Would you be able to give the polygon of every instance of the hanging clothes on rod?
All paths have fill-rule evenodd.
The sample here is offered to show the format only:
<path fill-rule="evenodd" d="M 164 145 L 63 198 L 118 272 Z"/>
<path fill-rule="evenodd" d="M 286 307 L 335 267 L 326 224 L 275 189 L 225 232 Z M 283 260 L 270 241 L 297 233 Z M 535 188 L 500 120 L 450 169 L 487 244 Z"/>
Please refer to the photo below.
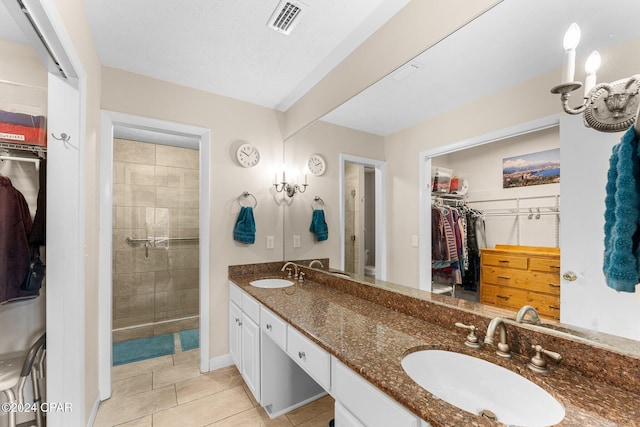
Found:
<path fill-rule="evenodd" d="M 463 285 L 470 290 L 476 290 L 479 279 L 479 247 L 477 239 L 478 234 L 477 229 L 478 225 L 484 225 L 481 212 L 470 208 L 461 200 L 435 197 L 432 204 L 432 278 L 434 282 Z"/>
<path fill-rule="evenodd" d="M 8 177 L 0 175 L 0 303 L 27 296 L 20 288 L 28 272 L 31 253 L 29 238 L 32 228 L 32 222 L 28 205 L 22 193 L 15 188 Z"/>

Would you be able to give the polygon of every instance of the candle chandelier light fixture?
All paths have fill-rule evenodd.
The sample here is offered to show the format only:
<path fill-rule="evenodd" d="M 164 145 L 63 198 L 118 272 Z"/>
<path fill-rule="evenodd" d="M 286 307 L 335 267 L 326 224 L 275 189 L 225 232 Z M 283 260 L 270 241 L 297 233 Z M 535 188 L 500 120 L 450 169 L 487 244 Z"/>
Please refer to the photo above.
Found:
<path fill-rule="evenodd" d="M 638 110 L 640 83 L 640 75 L 636 75 L 609 83 L 596 84 L 596 73 L 602 63 L 598 51 L 593 51 L 588 58 L 585 65 L 586 77 L 584 87 L 583 104 L 573 109 L 569 104 L 570 93 L 583 86 L 581 81 L 574 81 L 576 48 L 580 40 L 580 27 L 574 22 L 565 33 L 563 44 L 565 51 L 561 84 L 552 88 L 551 93 L 560 94 L 563 109 L 566 113 L 574 115 L 584 113 L 584 125 L 603 132 L 617 132 L 625 130 L 635 123 Z"/>
<path fill-rule="evenodd" d="M 296 193 L 304 193 L 308 187 L 307 180 L 307 176 L 305 172 L 304 184 L 297 184 L 297 173 L 294 177 L 293 182 L 287 182 L 285 168 L 283 165 L 282 179 L 278 184 L 278 174 L 276 173 L 274 184 L 275 188 L 277 192 L 282 192 L 284 191 L 287 196 L 291 198 L 295 196 Z"/>

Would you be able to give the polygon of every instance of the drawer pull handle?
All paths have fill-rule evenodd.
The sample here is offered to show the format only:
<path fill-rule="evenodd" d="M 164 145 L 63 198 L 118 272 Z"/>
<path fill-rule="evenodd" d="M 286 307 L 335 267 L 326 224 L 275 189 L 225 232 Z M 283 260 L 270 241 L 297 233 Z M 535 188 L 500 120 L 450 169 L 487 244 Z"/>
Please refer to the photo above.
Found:
<path fill-rule="evenodd" d="M 559 310 L 560 308 L 561 307 L 551 305 L 547 306 L 551 309 Z"/>
<path fill-rule="evenodd" d="M 266 329 L 268 330 L 272 330 L 272 325 L 270 324 L 266 324 Z"/>
<path fill-rule="evenodd" d="M 304 351 L 300 351 L 299 350 L 298 355 L 300 359 L 305 359 L 306 357 L 306 355 Z"/>
<path fill-rule="evenodd" d="M 560 269 L 560 266 L 558 265 L 551 265 L 548 267 L 556 269 Z"/>
<path fill-rule="evenodd" d="M 497 298 L 501 298 L 502 299 L 507 300 L 511 297 L 501 295 L 497 295 Z"/>
<path fill-rule="evenodd" d="M 235 318 L 235 322 L 238 323 L 239 323 L 240 319 L 239 318 Z"/>
<path fill-rule="evenodd" d="M 498 260 L 499 263 L 508 263 L 511 261 L 507 260 Z"/>
<path fill-rule="evenodd" d="M 559 288 L 560 288 L 560 284 L 551 283 L 547 284 L 552 287 Z"/>
<path fill-rule="evenodd" d="M 238 326 L 242 326 L 243 323 L 242 322 L 238 322 Z"/>
<path fill-rule="evenodd" d="M 498 275 L 497 277 L 500 279 L 505 279 L 507 280 L 511 278 L 508 276 Z"/>

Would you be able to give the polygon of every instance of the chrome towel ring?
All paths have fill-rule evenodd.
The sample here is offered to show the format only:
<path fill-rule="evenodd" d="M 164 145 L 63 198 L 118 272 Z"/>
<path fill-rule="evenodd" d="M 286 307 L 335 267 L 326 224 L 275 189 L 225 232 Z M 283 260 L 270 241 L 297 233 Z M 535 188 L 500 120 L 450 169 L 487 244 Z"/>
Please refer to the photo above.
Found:
<path fill-rule="evenodd" d="M 252 193 L 245 191 L 239 196 L 237 200 L 239 205 L 242 207 L 251 207 L 255 209 L 256 208 L 258 203 L 256 198 Z M 253 200 L 253 204 L 250 199 L 251 197 Z"/>

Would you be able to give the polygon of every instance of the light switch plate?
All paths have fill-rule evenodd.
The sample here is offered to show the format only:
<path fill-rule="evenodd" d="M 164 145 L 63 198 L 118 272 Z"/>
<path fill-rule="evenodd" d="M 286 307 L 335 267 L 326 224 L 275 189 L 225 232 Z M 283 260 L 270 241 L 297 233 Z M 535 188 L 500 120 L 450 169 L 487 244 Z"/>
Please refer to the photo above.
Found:
<path fill-rule="evenodd" d="M 274 249 L 274 236 L 266 236 L 266 249 Z"/>
<path fill-rule="evenodd" d="M 419 245 L 418 235 L 412 235 L 411 238 L 411 243 L 412 247 L 418 247 Z"/>
<path fill-rule="evenodd" d="M 296 248 L 300 248 L 301 244 L 300 239 L 300 235 L 294 235 L 293 238 L 293 247 Z"/>

